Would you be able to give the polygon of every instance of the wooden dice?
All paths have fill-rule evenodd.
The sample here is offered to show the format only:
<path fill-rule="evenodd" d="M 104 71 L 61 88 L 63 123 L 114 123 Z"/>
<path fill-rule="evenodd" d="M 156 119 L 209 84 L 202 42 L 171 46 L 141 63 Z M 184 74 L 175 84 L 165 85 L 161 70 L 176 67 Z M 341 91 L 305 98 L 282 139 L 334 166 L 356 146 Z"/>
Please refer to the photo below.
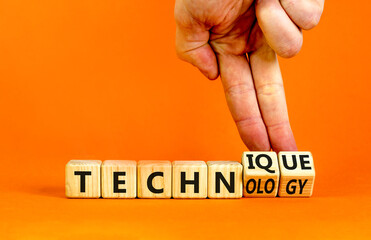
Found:
<path fill-rule="evenodd" d="M 174 161 L 172 165 L 173 169 L 173 198 L 207 198 L 207 164 L 203 161 Z"/>
<path fill-rule="evenodd" d="M 208 171 L 208 198 L 242 198 L 242 191 L 243 187 L 242 182 L 242 166 L 239 162 L 231 161 L 207 161 Z"/>
<path fill-rule="evenodd" d="M 136 190 L 137 182 L 137 165 L 136 161 L 122 160 L 107 160 L 103 162 L 101 167 L 102 175 L 102 198 L 135 198 L 137 194 L 137 188 Z"/>
<path fill-rule="evenodd" d="M 279 152 L 279 164 L 281 173 L 279 191 L 278 195 L 282 197 L 309 197 L 312 195 L 315 176 L 315 172 L 312 155 L 310 152 Z"/>
<path fill-rule="evenodd" d="M 243 174 L 244 188 L 243 193 L 244 197 L 276 197 L 278 188 L 280 171 L 278 163 L 277 156 L 275 152 L 244 152 L 242 158 L 242 162 L 244 169 Z"/>
<path fill-rule="evenodd" d="M 311 197 L 313 190 L 315 171 L 311 152 L 280 152 L 277 159 L 276 152 L 244 152 L 242 156 L 242 164 L 235 161 L 210 161 L 206 163 L 202 161 L 156 161 L 149 160 L 140 162 L 125 160 L 107 160 L 103 162 L 99 160 L 72 160 L 68 162 L 65 169 L 66 175 L 65 181 L 66 189 L 66 196 L 70 198 L 137 198 L 229 198 L 254 197 L 274 197 L 278 195 L 282 197 Z"/>
<path fill-rule="evenodd" d="M 99 198 L 101 195 L 101 187 L 100 183 L 101 179 L 101 160 L 70 160 L 67 164 L 65 168 L 65 186 L 66 196 L 70 198 Z"/>
<path fill-rule="evenodd" d="M 172 170 L 172 166 L 170 161 L 154 161 L 142 160 L 144 161 L 139 161 L 138 166 L 138 198 L 171 198 Z"/>

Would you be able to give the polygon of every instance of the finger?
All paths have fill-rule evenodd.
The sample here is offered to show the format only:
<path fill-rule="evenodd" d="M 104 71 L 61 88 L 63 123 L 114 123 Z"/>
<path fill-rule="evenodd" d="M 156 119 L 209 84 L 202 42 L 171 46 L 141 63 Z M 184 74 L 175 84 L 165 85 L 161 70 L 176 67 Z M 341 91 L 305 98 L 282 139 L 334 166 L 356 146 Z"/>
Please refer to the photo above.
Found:
<path fill-rule="evenodd" d="M 303 40 L 301 30 L 293 23 L 280 4 L 279 0 L 257 0 L 255 5 L 256 9 L 256 14 L 259 26 L 263 32 L 270 47 L 279 55 L 283 57 L 292 57 L 297 54 L 300 50 L 302 45 Z"/>
<path fill-rule="evenodd" d="M 238 56 L 234 55 L 218 55 L 218 59 L 220 67 L 220 72 L 221 78 L 225 92 L 226 99 L 232 116 L 235 122 L 241 137 L 246 146 L 252 151 L 261 150 L 270 150 L 270 145 L 266 129 L 263 122 L 257 101 L 249 64 L 245 55 Z"/>
<path fill-rule="evenodd" d="M 296 25 L 303 29 L 308 30 L 314 28 L 318 24 L 323 11 L 324 4 L 324 0 L 281 0 L 281 4 L 286 12 Z"/>
<path fill-rule="evenodd" d="M 176 30 L 176 51 L 179 58 L 185 61 L 190 63 L 198 68 L 204 75 L 210 79 L 216 79 L 218 76 L 218 67 L 216 58 L 215 54 L 213 50 L 208 43 L 209 39 L 209 32 L 207 28 L 192 18 L 188 11 L 184 9 L 184 6 L 180 4 L 176 4 L 175 8 Z"/>
<path fill-rule="evenodd" d="M 266 44 L 250 54 L 250 63 L 260 109 L 269 137 L 272 148 L 275 151 L 293 151 L 297 149 L 294 137 L 290 126 L 285 98 L 284 88 L 279 66 L 275 52 Z"/>

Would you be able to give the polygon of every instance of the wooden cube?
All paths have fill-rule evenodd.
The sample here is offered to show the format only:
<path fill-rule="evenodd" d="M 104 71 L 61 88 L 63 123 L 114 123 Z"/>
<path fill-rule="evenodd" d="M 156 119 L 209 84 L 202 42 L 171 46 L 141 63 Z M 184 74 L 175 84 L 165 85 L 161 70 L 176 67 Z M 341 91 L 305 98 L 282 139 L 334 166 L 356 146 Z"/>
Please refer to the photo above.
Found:
<path fill-rule="evenodd" d="M 276 197 L 278 189 L 280 172 L 276 152 L 244 152 L 242 156 L 242 162 L 244 170 L 243 175 L 244 188 L 243 193 L 244 197 Z"/>
<path fill-rule="evenodd" d="M 208 198 L 241 198 L 243 189 L 242 178 L 242 166 L 239 162 L 233 161 L 207 161 L 208 171 Z"/>
<path fill-rule="evenodd" d="M 138 176 L 138 198 L 171 198 L 171 188 L 172 180 L 171 173 L 172 175 L 171 168 L 171 161 L 156 161 L 144 160 L 138 162 L 138 168 L 137 166 Z"/>
<path fill-rule="evenodd" d="M 70 160 L 67 164 L 65 170 L 65 186 L 66 196 L 70 198 L 99 198 L 101 195 L 101 160 Z"/>
<path fill-rule="evenodd" d="M 172 165 L 173 167 L 173 198 L 207 198 L 207 164 L 203 161 L 174 161 Z"/>
<path fill-rule="evenodd" d="M 136 161 L 124 160 L 107 160 L 103 162 L 101 169 L 102 173 L 102 198 L 135 198 L 137 189 L 136 190 L 137 182 L 137 165 Z"/>
<path fill-rule="evenodd" d="M 315 172 L 313 160 L 311 152 L 279 152 L 279 165 L 281 174 L 280 179 L 279 196 L 284 197 L 309 197 L 312 195 L 315 176 Z"/>

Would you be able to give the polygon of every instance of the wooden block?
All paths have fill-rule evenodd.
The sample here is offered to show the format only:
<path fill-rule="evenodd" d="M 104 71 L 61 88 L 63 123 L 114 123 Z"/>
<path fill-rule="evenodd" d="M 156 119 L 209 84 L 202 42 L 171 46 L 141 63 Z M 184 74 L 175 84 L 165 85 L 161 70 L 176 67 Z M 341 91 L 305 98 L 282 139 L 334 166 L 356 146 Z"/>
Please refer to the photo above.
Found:
<path fill-rule="evenodd" d="M 207 161 L 208 171 L 208 198 L 241 198 L 243 189 L 242 180 L 242 166 L 239 162 L 233 161 Z"/>
<path fill-rule="evenodd" d="M 281 174 L 280 181 L 279 192 L 279 196 L 284 197 L 309 197 L 312 195 L 315 176 L 315 172 L 313 160 L 311 152 L 279 152 L 279 165 Z"/>
<path fill-rule="evenodd" d="M 203 161 L 174 161 L 172 165 L 173 167 L 173 198 L 207 198 L 207 164 Z"/>
<path fill-rule="evenodd" d="M 102 161 L 98 160 L 70 160 L 67 164 L 65 170 L 65 178 L 66 196 L 70 198 L 99 198 L 101 195 L 101 165 Z"/>
<path fill-rule="evenodd" d="M 276 197 L 278 189 L 279 183 L 279 178 L 280 172 L 276 152 L 244 152 L 242 156 L 242 162 L 244 170 L 243 176 L 244 188 L 243 193 L 244 197 Z"/>
<path fill-rule="evenodd" d="M 136 190 L 137 182 L 137 165 L 136 161 L 124 160 L 107 160 L 103 162 L 101 169 L 102 173 L 102 198 L 135 198 L 137 189 Z"/>
<path fill-rule="evenodd" d="M 137 166 L 138 176 L 138 198 L 171 198 L 171 186 L 172 182 L 171 171 L 171 161 L 156 161 L 144 160 L 138 162 L 138 168 Z"/>

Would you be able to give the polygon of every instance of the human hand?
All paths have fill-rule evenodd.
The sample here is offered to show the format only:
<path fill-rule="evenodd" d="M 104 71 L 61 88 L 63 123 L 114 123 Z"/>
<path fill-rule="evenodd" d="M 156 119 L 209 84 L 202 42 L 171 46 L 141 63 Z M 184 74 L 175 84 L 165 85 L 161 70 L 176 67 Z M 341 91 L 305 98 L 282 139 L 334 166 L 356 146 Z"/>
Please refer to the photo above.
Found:
<path fill-rule="evenodd" d="M 224 89 L 228 106 L 243 141 L 251 151 L 264 151 L 272 149 L 276 151 L 293 151 L 297 149 L 289 121 L 282 79 L 276 53 L 283 57 L 292 57 L 298 53 L 302 45 L 302 29 L 308 30 L 317 25 L 323 10 L 324 0 L 191 0 L 176 0 L 174 12 L 177 26 L 176 37 L 176 49 L 179 57 L 195 66 L 207 77 L 212 80 L 220 75 Z"/>

